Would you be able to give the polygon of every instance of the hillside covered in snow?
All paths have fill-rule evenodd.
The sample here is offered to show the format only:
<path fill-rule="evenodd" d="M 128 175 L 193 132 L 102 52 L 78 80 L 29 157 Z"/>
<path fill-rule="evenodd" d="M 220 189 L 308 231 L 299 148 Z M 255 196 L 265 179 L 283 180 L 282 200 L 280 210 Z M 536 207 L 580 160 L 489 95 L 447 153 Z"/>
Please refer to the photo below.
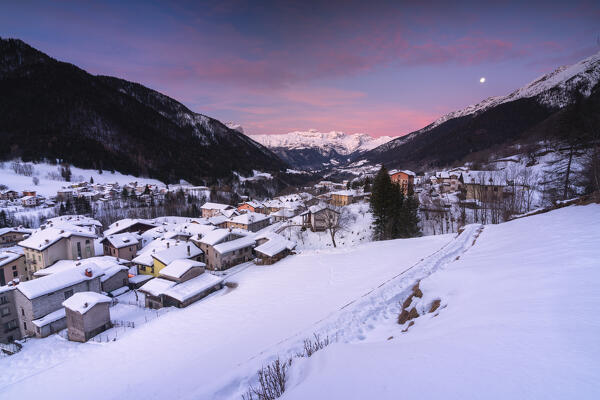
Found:
<path fill-rule="evenodd" d="M 410 397 L 427 399 L 448 398 L 565 398 L 594 399 L 600 395 L 600 358 L 597 287 L 600 283 L 599 204 L 565 208 L 492 226 L 468 225 L 460 235 L 443 235 L 369 243 L 348 248 L 306 250 L 269 266 L 250 265 L 226 276 L 229 286 L 184 309 L 168 309 L 131 329 L 121 328 L 117 340 L 103 343 L 73 343 L 54 335 L 44 339 L 29 339 L 18 354 L 0 359 L 0 398 L 31 398 L 42 391 L 49 398 L 240 399 L 250 385 L 257 385 L 256 371 L 276 359 L 291 360 L 282 399 L 392 399 Z M 308 358 L 296 356 L 314 332 L 332 343 Z M 138 311 L 124 299 L 112 309 L 124 316 Z M 412 320 L 398 325 L 398 316 L 404 307 L 415 310 Z M 407 300 L 418 282 L 422 293 Z"/>

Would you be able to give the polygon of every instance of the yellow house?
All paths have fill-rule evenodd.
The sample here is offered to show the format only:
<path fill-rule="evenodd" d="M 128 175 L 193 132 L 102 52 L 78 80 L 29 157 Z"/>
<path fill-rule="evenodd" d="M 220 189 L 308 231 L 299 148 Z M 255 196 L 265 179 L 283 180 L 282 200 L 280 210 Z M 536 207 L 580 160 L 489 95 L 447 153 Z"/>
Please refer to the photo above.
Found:
<path fill-rule="evenodd" d="M 173 261 L 180 259 L 188 259 L 203 262 L 204 260 L 204 256 L 201 249 L 191 242 L 180 242 L 161 251 L 152 254 L 152 266 L 138 265 L 138 272 L 141 274 L 151 275 L 155 277 L 159 276 L 161 270 Z"/>

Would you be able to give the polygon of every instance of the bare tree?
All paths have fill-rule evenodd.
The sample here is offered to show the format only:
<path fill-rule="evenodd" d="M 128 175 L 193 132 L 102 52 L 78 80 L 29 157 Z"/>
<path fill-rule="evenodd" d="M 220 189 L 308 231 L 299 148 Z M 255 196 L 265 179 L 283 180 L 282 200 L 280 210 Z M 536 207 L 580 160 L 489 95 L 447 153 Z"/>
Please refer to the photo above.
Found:
<path fill-rule="evenodd" d="M 343 208 L 339 209 L 333 206 L 328 206 L 322 211 L 323 215 L 323 220 L 326 231 L 329 233 L 333 246 L 337 247 L 336 239 L 336 235 L 341 231 L 345 230 L 349 225 L 351 221 L 351 217 L 349 212 L 347 208 Z"/>

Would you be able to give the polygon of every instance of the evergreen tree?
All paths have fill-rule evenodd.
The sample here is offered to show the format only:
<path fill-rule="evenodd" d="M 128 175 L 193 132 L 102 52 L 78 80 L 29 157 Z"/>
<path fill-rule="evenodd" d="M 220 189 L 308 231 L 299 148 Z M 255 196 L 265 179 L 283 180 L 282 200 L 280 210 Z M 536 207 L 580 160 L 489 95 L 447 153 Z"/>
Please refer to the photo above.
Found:
<path fill-rule="evenodd" d="M 90 177 L 90 184 L 94 184 L 94 180 L 93 177 Z"/>
<path fill-rule="evenodd" d="M 407 195 L 403 203 L 401 213 L 401 224 L 400 233 L 398 237 L 407 238 L 420 236 L 421 234 L 420 230 L 418 226 L 419 220 L 418 214 L 419 202 L 411 185 L 407 190 Z"/>
<path fill-rule="evenodd" d="M 385 240 L 391 238 L 391 228 L 394 223 L 394 202 L 395 196 L 394 191 L 394 187 L 391 182 L 387 169 L 383 165 L 375 178 L 372 189 L 370 203 L 373 216 L 373 225 L 374 235 L 376 240 Z"/>

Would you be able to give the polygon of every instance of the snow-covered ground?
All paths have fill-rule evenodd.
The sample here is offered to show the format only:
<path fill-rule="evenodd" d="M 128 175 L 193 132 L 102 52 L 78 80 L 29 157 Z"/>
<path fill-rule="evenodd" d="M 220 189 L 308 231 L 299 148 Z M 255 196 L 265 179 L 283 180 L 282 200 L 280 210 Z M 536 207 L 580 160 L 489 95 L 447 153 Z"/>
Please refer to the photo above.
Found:
<path fill-rule="evenodd" d="M 0 184 L 6 185 L 9 189 L 17 191 L 30 190 L 36 191 L 39 194 L 47 197 L 56 195 L 56 192 L 71 183 L 61 180 L 57 180 L 56 174 L 60 177 L 58 170 L 60 165 L 53 165 L 45 163 L 30 163 L 33 167 L 34 171 L 33 176 L 24 176 L 15 173 L 11 167 L 11 161 L 0 162 Z M 137 177 L 130 175 L 124 175 L 118 172 L 103 171 L 101 175 L 98 170 L 88 170 L 75 167 L 71 167 L 72 176 L 71 182 L 89 181 L 92 177 L 95 183 L 117 183 L 121 185 L 132 182 L 137 182 L 141 185 L 149 184 L 158 185 L 165 185 L 161 182 L 154 179 Z M 37 177 L 40 180 L 38 185 L 33 184 L 33 177 Z"/>
<path fill-rule="evenodd" d="M 441 235 L 411 239 L 369 243 L 348 248 L 306 250 L 270 266 L 249 265 L 226 278 L 238 286 L 222 290 L 184 309 L 174 309 L 133 329 L 124 330 L 114 342 L 80 344 L 65 341 L 57 335 L 28 341 L 20 353 L 0 360 L 0 398 L 32 398 L 43 392 L 48 399 L 72 398 L 101 399 L 139 398 L 156 399 L 240 399 L 248 384 L 255 383 L 256 370 L 276 357 L 288 358 L 301 349 L 303 339 L 317 333 L 330 338 L 334 343 L 307 359 L 294 358 L 284 399 L 387 399 L 408 397 L 425 398 L 597 398 L 600 394 L 600 326 L 599 322 L 600 244 L 600 204 L 574 206 L 497 225 L 468 225 L 460 235 Z M 427 310 L 435 298 L 442 301 L 437 313 L 424 313 L 405 334 L 396 322 L 402 303 L 416 282 L 420 280 L 424 298 L 412 302 L 419 310 Z M 122 302 L 118 314 L 124 319 L 139 318 L 137 311 Z"/>
<path fill-rule="evenodd" d="M 89 399 L 145 398 L 149 399 L 178 398 L 238 398 L 237 394 L 245 388 L 245 377 L 252 376 L 264 359 L 288 347 L 287 337 L 296 342 L 311 334 L 317 323 L 334 315 L 339 309 L 390 279 L 448 243 L 452 236 L 437 236 L 408 240 L 370 243 L 351 249 L 334 249 L 291 256 L 271 266 L 251 266 L 228 279 L 238 283 L 238 287 L 221 291 L 184 309 L 174 310 L 130 331 L 118 340 L 100 345 L 95 343 L 79 344 L 66 342 L 55 335 L 45 339 L 30 339 L 19 354 L 0 360 L 0 398 L 30 398 L 42 392 L 50 399 L 77 397 Z M 30 368 L 42 359 L 46 369 Z"/>
<path fill-rule="evenodd" d="M 344 207 L 344 212 L 348 215 L 346 227 L 338 232 L 336 236 L 336 246 L 339 248 L 348 248 L 372 241 L 372 215 L 369 209 L 369 204 L 364 202 L 354 203 Z M 302 216 L 297 216 L 290 221 L 291 227 L 281 231 L 280 234 L 291 240 L 296 241 L 296 251 L 300 252 L 308 250 L 313 250 L 333 248 L 330 232 L 313 232 L 310 230 L 302 230 L 300 226 L 302 221 Z M 281 229 L 282 224 L 275 229 Z"/>
<path fill-rule="evenodd" d="M 440 313 L 424 313 L 405 334 L 393 320 L 384 321 L 373 329 L 350 342 L 334 344 L 310 358 L 295 361 L 287 391 L 283 399 L 322 399 L 329 398 L 360 399 L 371 398 L 468 399 L 475 398 L 498 399 L 519 398 L 542 399 L 596 399 L 600 397 L 600 296 L 597 289 L 600 284 L 600 232 L 597 223 L 600 219 L 600 205 L 571 207 L 498 225 L 486 226 L 473 248 L 441 271 L 421 281 L 424 298 L 415 305 L 427 310 L 434 299 L 441 299 Z"/>

